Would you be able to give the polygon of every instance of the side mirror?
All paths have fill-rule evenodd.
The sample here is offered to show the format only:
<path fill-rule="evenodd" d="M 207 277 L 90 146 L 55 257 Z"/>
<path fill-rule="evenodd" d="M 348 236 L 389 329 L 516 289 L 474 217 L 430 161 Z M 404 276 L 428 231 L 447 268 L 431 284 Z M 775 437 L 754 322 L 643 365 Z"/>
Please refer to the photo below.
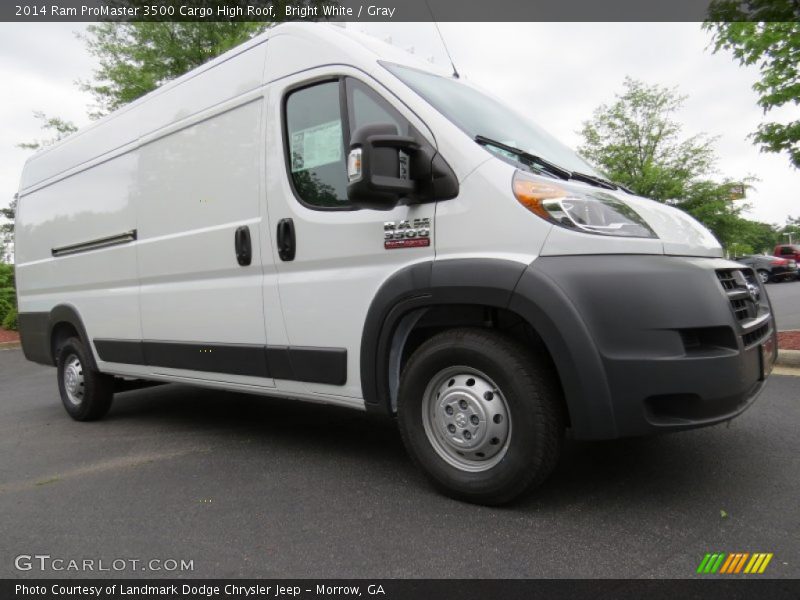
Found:
<path fill-rule="evenodd" d="M 458 196 L 459 186 L 457 176 L 439 153 L 434 148 L 419 144 L 414 137 L 398 135 L 397 126 L 390 124 L 376 124 L 361 127 L 353 133 L 347 160 L 348 183 L 347 190 L 348 199 L 355 207 L 382 210 L 392 210 L 402 198 L 409 203 L 416 203 L 450 199 Z"/>
<path fill-rule="evenodd" d="M 347 163 L 348 182 L 347 191 L 348 198 L 356 207 L 389 210 L 395 207 L 400 199 L 413 194 L 415 190 L 415 183 L 410 177 L 411 157 L 420 147 L 413 137 L 399 135 L 396 126 L 389 124 L 375 124 L 364 126 L 356 130 L 352 136 Z"/>

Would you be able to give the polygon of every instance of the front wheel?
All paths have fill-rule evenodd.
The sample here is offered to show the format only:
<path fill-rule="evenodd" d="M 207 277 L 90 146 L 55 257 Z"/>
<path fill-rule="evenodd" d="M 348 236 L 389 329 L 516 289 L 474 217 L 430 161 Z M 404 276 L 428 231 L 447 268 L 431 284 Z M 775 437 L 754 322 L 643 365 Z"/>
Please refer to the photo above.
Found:
<path fill-rule="evenodd" d="M 76 338 L 69 338 L 60 347 L 57 352 L 57 372 L 59 392 L 64 406 L 68 414 L 77 421 L 86 421 L 100 419 L 107 413 L 112 404 L 114 387 L 113 378 L 92 369 L 90 365 L 88 351 L 80 340 Z"/>
<path fill-rule="evenodd" d="M 411 456 L 439 489 L 451 497 L 476 503 L 494 505 L 509 502 L 534 486 L 543 482 L 555 467 L 560 453 L 564 422 L 560 392 L 548 361 L 535 355 L 514 339 L 494 330 L 472 329 L 457 329 L 438 334 L 420 346 L 409 360 L 403 372 L 398 395 L 398 420 L 404 443 Z"/>
<path fill-rule="evenodd" d="M 766 284 L 770 282 L 770 273 L 767 271 L 762 269 L 757 271 L 759 279 L 762 284 Z"/>

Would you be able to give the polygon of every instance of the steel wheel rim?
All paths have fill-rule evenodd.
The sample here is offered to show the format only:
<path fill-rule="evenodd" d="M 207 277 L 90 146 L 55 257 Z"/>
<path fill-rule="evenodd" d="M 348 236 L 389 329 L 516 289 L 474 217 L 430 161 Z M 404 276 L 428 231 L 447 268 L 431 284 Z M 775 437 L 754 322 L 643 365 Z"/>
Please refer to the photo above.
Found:
<path fill-rule="evenodd" d="M 63 379 L 64 389 L 68 400 L 73 406 L 78 406 L 83 402 L 85 395 L 85 384 L 82 365 L 79 358 L 73 354 L 67 358 L 63 372 Z"/>
<path fill-rule="evenodd" d="M 442 370 L 431 379 L 424 393 L 422 405 L 422 417 L 425 433 L 436 454 L 450 465 L 460 470 L 470 472 L 482 472 L 490 469 L 499 463 L 507 453 L 511 437 L 512 421 L 505 397 L 497 385 L 483 372 L 468 366 L 453 366 Z"/>
<path fill-rule="evenodd" d="M 768 283 L 769 279 L 769 277 L 768 273 L 761 271 L 759 271 L 758 275 L 761 282 L 762 283 Z"/>

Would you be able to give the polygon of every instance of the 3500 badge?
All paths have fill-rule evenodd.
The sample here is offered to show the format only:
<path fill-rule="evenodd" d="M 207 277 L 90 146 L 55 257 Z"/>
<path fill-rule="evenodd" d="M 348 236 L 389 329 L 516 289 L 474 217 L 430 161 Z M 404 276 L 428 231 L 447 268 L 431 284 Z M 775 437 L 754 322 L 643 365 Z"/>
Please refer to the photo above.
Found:
<path fill-rule="evenodd" d="M 426 247 L 430 246 L 430 218 L 418 218 L 411 220 L 404 220 L 397 222 L 392 221 L 384 223 L 384 249 L 390 249 L 417 247 Z"/>

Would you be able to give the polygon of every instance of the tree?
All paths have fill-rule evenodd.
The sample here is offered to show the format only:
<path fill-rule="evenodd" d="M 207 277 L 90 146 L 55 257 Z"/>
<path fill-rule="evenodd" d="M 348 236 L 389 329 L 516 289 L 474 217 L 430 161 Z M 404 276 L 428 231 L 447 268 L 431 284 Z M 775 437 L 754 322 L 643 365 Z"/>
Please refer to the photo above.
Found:
<path fill-rule="evenodd" d="M 689 181 L 709 173 L 714 163 L 713 140 L 701 134 L 681 140 L 681 126 L 672 118 L 685 100 L 676 90 L 655 85 L 650 86 L 628 77 L 624 81 L 624 90 L 611 105 L 603 104 L 596 109 L 591 120 L 584 122 L 581 133 L 585 142 L 578 150 L 612 179 L 629 187 L 644 196 L 660 201 L 685 197 Z"/>
<path fill-rule="evenodd" d="M 7 207 L 0 209 L 0 214 L 8 221 L 0 224 L 0 263 L 10 262 L 13 245 L 14 224 L 17 201 L 16 194 Z"/>
<path fill-rule="evenodd" d="M 48 137 L 28 142 L 18 143 L 17 147 L 29 150 L 37 150 L 49 146 L 75 132 L 77 128 L 73 123 L 57 117 L 49 117 L 41 111 L 34 111 L 34 117 L 40 121 L 42 129 L 51 133 Z M 7 221 L 0 224 L 0 262 L 5 262 L 10 254 L 10 250 L 13 246 L 14 228 L 17 200 L 15 195 L 6 208 L 0 208 L 0 214 Z"/>
<path fill-rule="evenodd" d="M 745 243 L 750 245 L 753 249 L 754 253 L 760 253 L 771 254 L 778 239 L 778 232 L 774 226 L 766 223 L 751 221 L 744 221 L 743 231 L 741 233 L 740 239 Z"/>
<path fill-rule="evenodd" d="M 702 26 L 713 33 L 713 51 L 729 50 L 741 65 L 757 65 L 762 78 L 752 86 L 758 95 L 758 102 L 765 114 L 778 107 L 800 104 L 800 24 L 797 20 L 798 16 L 796 0 L 717 0 L 711 4 L 708 21 Z M 794 168 L 800 168 L 800 118 L 786 123 L 771 121 L 763 122 L 750 137 L 765 152 L 787 152 Z"/>
<path fill-rule="evenodd" d="M 800 244 L 800 217 L 788 217 L 786 224 L 782 227 L 778 233 L 777 239 L 776 241 L 780 243 L 789 243 L 790 238 L 792 243 Z"/>
<path fill-rule="evenodd" d="M 98 116 L 114 110 L 142 96 L 169 81 L 208 61 L 265 30 L 271 23 L 228 21 L 224 22 L 138 22 L 116 23 L 107 22 L 91 25 L 83 37 L 91 54 L 97 58 L 99 66 L 94 72 L 94 82 L 81 82 L 81 88 L 93 94 L 98 110 L 91 116 Z"/>
<path fill-rule="evenodd" d="M 91 93 L 96 101 L 95 110 L 89 115 L 95 118 L 112 111 L 144 95 L 171 80 L 197 67 L 261 33 L 283 18 L 287 0 L 260 0 L 259 7 L 273 6 L 274 20 L 267 22 L 250 22 L 238 20 L 226 20 L 221 22 L 177 20 L 166 22 L 106 22 L 90 25 L 82 37 L 90 53 L 97 58 L 99 66 L 94 72 L 94 81 L 80 83 L 81 88 Z M 199 0 L 192 3 L 192 7 L 209 9 L 215 12 L 218 7 L 239 5 L 243 7 L 253 3 L 249 0 Z M 112 0 L 114 4 L 135 8 L 153 4 L 151 0 Z M 315 6 L 330 3 L 330 0 L 296 0 L 293 5 Z M 182 3 L 170 0 L 161 4 L 179 7 Z"/>
<path fill-rule="evenodd" d="M 274 16 L 270 21 L 260 22 L 243 21 L 236 18 L 218 22 L 205 20 L 193 21 L 180 17 L 178 12 L 186 3 L 179 0 L 162 0 L 158 6 L 175 10 L 169 22 L 106 22 L 90 25 L 85 35 L 80 36 L 85 42 L 90 53 L 97 58 L 98 64 L 92 81 L 79 82 L 80 87 L 94 96 L 96 106 L 90 117 L 96 118 L 114 110 L 144 95 L 162 85 L 261 33 L 284 18 L 289 4 L 296 8 L 337 4 L 331 0 L 257 0 L 259 8 L 272 7 Z M 254 4 L 253 0 L 194 0 L 191 8 L 209 10 L 215 15 L 218 8 L 246 8 Z M 153 0 L 109 0 L 108 4 L 129 8 L 138 8 L 141 15 L 145 6 L 153 7 Z"/>
<path fill-rule="evenodd" d="M 16 329 L 17 311 L 14 270 L 12 265 L 0 263 L 0 327 L 7 329 Z"/>
<path fill-rule="evenodd" d="M 751 235 L 752 231 L 750 227 L 751 222 L 740 216 L 746 206 L 730 201 L 730 181 L 722 184 L 706 179 L 688 182 L 685 197 L 674 202 L 676 206 L 687 212 L 710 229 L 721 243 L 727 247 L 735 243 L 753 248 L 738 254 L 753 253 L 757 240 Z"/>
<path fill-rule="evenodd" d="M 612 180 L 624 184 L 640 195 L 675 205 L 689 213 L 709 228 L 725 246 L 737 242 L 747 229 L 747 221 L 739 215 L 745 206 L 731 201 L 733 187 L 742 183 L 725 180 L 720 183 L 711 179 L 715 160 L 712 138 L 702 134 L 686 137 L 681 136 L 682 126 L 673 118 L 685 99 L 675 89 L 646 84 L 626 77 L 622 91 L 611 104 L 603 104 L 596 109 L 591 120 L 584 122 L 581 133 L 585 141 L 579 151 Z"/>
<path fill-rule="evenodd" d="M 43 111 L 34 111 L 34 117 L 41 122 L 41 128 L 51 134 L 46 138 L 17 144 L 17 147 L 30 150 L 37 150 L 51 145 L 61 140 L 77 131 L 77 126 L 73 123 L 58 117 L 48 117 Z"/>

